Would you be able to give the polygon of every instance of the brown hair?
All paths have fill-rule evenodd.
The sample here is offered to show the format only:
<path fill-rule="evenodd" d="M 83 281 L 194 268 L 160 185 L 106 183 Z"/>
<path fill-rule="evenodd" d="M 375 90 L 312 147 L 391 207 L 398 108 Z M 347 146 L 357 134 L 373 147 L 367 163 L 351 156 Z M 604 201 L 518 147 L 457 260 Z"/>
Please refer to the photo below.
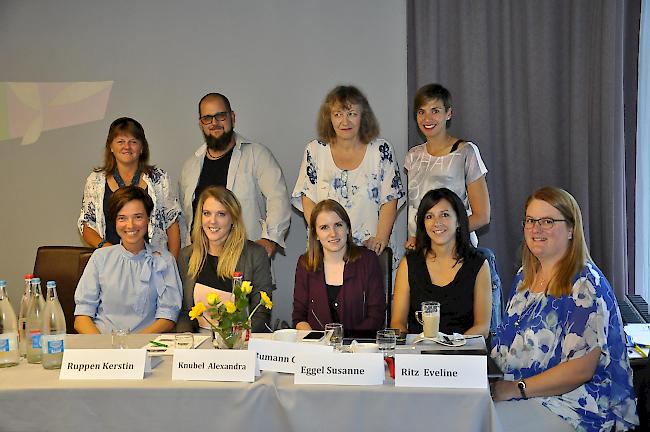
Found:
<path fill-rule="evenodd" d="M 108 219 L 111 224 L 115 225 L 118 213 L 128 202 L 138 200 L 142 202 L 148 217 L 150 217 L 154 206 L 153 201 L 146 191 L 139 187 L 131 185 L 117 189 L 112 195 L 109 200 L 108 215 L 107 213 Z"/>
<path fill-rule="evenodd" d="M 347 109 L 353 104 L 360 105 L 361 109 L 361 119 L 359 133 L 359 137 L 362 142 L 366 144 L 376 138 L 379 134 L 379 124 L 364 94 L 357 88 L 353 86 L 338 86 L 329 92 L 320 107 L 317 125 L 319 139 L 323 141 L 329 142 L 337 137 L 331 121 L 331 112 L 334 105 L 339 104 Z"/>
<path fill-rule="evenodd" d="M 121 117 L 112 122 L 109 129 L 105 146 L 104 161 L 104 165 L 95 169 L 96 172 L 103 172 L 108 175 L 112 175 L 117 165 L 115 158 L 111 150 L 111 145 L 113 141 L 118 135 L 125 134 L 130 134 L 140 142 L 142 146 L 142 151 L 138 160 L 138 168 L 144 173 L 148 175 L 156 167 L 148 164 L 149 156 L 149 146 L 142 125 L 134 119 L 127 117 Z"/>
<path fill-rule="evenodd" d="M 246 230 L 243 219 L 241 205 L 233 193 L 229 190 L 220 186 L 210 186 L 203 190 L 199 197 L 194 216 L 193 226 L 191 230 L 192 252 L 189 260 L 188 273 L 189 278 L 195 279 L 203 268 L 209 250 L 208 239 L 202 227 L 202 214 L 205 201 L 209 198 L 213 198 L 223 205 L 231 216 L 233 226 L 224 245 L 223 252 L 219 257 L 217 269 L 217 275 L 223 279 L 231 279 L 247 239 Z"/>
<path fill-rule="evenodd" d="M 302 260 L 307 270 L 313 272 L 318 270 L 323 259 L 323 249 L 316 233 L 316 220 L 319 214 L 323 212 L 334 212 L 346 225 L 348 229 L 348 233 L 346 241 L 346 252 L 343 259 L 347 262 L 354 262 L 361 254 L 359 247 L 354 244 L 351 233 L 351 223 L 348 215 L 344 208 L 336 201 L 331 199 L 326 199 L 316 204 L 311 212 L 308 233 L 308 240 L 307 251 Z"/>
<path fill-rule="evenodd" d="M 570 294 L 572 289 L 572 280 L 575 276 L 591 258 L 586 243 L 584 235 L 581 212 L 577 202 L 571 194 L 560 188 L 547 186 L 539 189 L 532 193 L 527 200 L 525 209 L 527 209 L 532 200 L 540 200 L 549 204 L 558 210 L 566 221 L 567 225 L 572 228 L 572 237 L 569 246 L 556 271 L 548 283 L 547 294 L 558 297 Z M 536 276 L 540 270 L 541 264 L 524 241 L 522 247 L 523 282 L 520 289 L 531 287 Z"/>

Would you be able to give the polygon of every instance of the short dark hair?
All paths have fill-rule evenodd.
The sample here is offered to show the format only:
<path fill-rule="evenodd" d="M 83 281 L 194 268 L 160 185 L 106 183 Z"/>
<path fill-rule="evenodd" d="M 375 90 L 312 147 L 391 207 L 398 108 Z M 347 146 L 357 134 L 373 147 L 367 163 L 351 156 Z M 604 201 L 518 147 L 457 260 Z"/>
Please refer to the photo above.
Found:
<path fill-rule="evenodd" d="M 114 225 L 115 225 L 118 213 L 128 202 L 138 200 L 142 202 L 148 217 L 151 217 L 154 205 L 150 196 L 141 187 L 130 185 L 118 189 L 112 194 L 109 200 L 108 215 L 109 222 Z"/>
<path fill-rule="evenodd" d="M 199 118 L 201 115 L 201 110 L 200 108 L 202 103 L 207 99 L 216 98 L 220 98 L 223 102 L 227 111 L 230 112 L 232 111 L 230 102 L 228 98 L 224 95 L 220 93 L 213 92 L 205 95 L 200 99 L 198 106 L 198 110 Z"/>
<path fill-rule="evenodd" d="M 448 89 L 437 83 L 432 83 L 421 87 L 417 91 L 414 98 L 413 111 L 414 116 L 417 116 L 417 111 L 426 103 L 433 100 L 439 100 L 443 103 L 446 113 L 452 106 L 452 99 L 451 94 Z M 446 121 L 446 127 L 449 128 L 451 124 L 451 119 Z"/>
<path fill-rule="evenodd" d="M 449 202 L 456 215 L 459 225 L 456 234 L 455 257 L 457 262 L 471 258 L 477 255 L 477 250 L 472 244 L 470 240 L 469 222 L 465 207 L 462 201 L 454 192 L 447 188 L 441 188 L 428 191 L 422 199 L 418 208 L 416 219 L 416 243 L 415 252 L 424 255 L 431 249 L 431 240 L 428 235 L 424 223 L 425 215 L 430 209 L 443 199 Z"/>

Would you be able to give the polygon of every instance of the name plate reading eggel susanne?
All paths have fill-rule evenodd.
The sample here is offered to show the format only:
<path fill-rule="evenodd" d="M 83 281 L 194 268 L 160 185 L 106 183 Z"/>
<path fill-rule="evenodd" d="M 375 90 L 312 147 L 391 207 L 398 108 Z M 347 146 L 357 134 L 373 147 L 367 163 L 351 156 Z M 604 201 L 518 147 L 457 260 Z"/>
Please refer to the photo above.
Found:
<path fill-rule="evenodd" d="M 256 374 L 255 352 L 244 350 L 208 350 L 176 349 L 173 356 L 172 380 L 191 380 L 214 381 L 243 382 L 254 382 Z"/>
<path fill-rule="evenodd" d="M 294 384 L 323 384 L 346 385 L 382 385 L 385 375 L 383 355 L 378 353 L 349 354 L 341 353 L 319 354 L 295 353 L 295 366 Z"/>
<path fill-rule="evenodd" d="M 487 368 L 487 357 L 477 355 L 420 355 L 402 354 L 395 357 L 395 387 L 401 387 L 465 388 L 484 388 L 488 387 Z"/>
<path fill-rule="evenodd" d="M 59 379 L 64 380 L 73 380 L 77 379 L 90 380 L 142 380 L 144 376 L 146 359 L 146 350 L 142 349 L 65 349 Z"/>

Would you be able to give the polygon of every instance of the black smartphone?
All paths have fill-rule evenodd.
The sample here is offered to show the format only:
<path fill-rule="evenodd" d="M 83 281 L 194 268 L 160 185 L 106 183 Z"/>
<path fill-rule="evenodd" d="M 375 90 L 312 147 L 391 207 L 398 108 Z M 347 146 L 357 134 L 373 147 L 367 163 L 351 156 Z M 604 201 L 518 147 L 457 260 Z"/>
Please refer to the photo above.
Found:
<path fill-rule="evenodd" d="M 325 331 L 311 331 L 301 339 L 308 341 L 319 341 L 323 339 L 325 335 Z"/>

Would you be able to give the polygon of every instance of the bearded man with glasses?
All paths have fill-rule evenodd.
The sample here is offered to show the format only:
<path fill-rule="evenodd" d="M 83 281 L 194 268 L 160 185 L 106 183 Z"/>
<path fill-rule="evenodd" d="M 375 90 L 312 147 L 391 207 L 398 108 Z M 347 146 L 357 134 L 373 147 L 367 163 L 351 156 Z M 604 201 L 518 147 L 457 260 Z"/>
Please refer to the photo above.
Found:
<path fill-rule="evenodd" d="M 270 257 L 274 254 L 278 246 L 285 247 L 284 239 L 290 224 L 290 210 L 285 181 L 280 167 L 270 150 L 261 144 L 250 142 L 234 131 L 235 114 L 227 97 L 219 93 L 208 93 L 199 102 L 199 123 L 205 142 L 184 164 L 180 178 L 179 193 L 185 220 L 182 236 L 185 245 L 189 244 L 192 221 L 198 198 L 202 191 L 209 186 L 222 186 L 232 191 L 241 203 L 244 222 L 248 238 L 262 245 Z M 266 214 L 262 214 L 262 209 L 266 209 Z"/>

